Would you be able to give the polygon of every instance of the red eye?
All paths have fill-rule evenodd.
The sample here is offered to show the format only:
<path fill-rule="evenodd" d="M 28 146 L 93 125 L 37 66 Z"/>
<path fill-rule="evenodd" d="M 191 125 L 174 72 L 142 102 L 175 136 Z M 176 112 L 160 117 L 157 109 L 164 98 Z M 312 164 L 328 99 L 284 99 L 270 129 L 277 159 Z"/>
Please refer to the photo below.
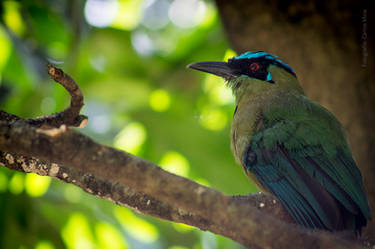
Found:
<path fill-rule="evenodd" d="M 254 62 L 250 64 L 249 69 L 252 71 L 257 71 L 260 67 L 258 63 Z"/>

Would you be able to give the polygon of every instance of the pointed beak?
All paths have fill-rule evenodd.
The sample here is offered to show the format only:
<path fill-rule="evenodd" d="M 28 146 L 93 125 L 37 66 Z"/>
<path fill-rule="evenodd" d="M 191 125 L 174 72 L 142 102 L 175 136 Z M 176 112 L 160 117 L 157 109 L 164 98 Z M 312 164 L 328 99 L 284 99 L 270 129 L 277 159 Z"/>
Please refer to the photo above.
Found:
<path fill-rule="evenodd" d="M 206 61 L 208 62 L 200 62 L 194 63 L 187 65 L 187 68 L 189 68 L 209 73 L 217 75 L 224 78 L 228 80 L 233 78 L 237 76 L 234 70 L 230 68 L 228 63 L 224 62 Z"/>

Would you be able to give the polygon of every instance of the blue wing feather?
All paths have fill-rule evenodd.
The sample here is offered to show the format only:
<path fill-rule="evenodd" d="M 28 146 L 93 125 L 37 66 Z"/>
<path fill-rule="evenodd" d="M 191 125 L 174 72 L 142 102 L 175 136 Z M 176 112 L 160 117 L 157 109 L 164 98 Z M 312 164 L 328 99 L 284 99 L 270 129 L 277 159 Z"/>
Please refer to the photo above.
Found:
<path fill-rule="evenodd" d="M 258 160 L 256 164 L 251 166 L 247 164 L 248 165 L 248 169 L 254 173 L 259 181 L 280 199 L 284 206 L 291 214 L 295 218 L 297 222 L 305 226 L 313 228 L 318 228 L 333 227 L 333 225 L 329 223 L 330 219 L 315 194 L 305 180 L 283 154 L 278 149 L 258 149 L 256 151 Z M 244 162 L 246 163 L 246 158 L 244 158 Z"/>
<path fill-rule="evenodd" d="M 308 227 L 317 228 L 323 228 L 324 226 L 321 222 L 319 218 L 312 208 L 287 180 L 284 178 L 280 178 L 280 174 L 276 171 L 274 169 L 272 165 L 268 165 L 264 166 L 253 167 L 253 171 L 255 174 L 267 188 L 279 198 L 283 205 L 292 216 L 296 219 L 299 224 L 302 224 Z M 267 178 L 264 177 L 266 174 Z"/>

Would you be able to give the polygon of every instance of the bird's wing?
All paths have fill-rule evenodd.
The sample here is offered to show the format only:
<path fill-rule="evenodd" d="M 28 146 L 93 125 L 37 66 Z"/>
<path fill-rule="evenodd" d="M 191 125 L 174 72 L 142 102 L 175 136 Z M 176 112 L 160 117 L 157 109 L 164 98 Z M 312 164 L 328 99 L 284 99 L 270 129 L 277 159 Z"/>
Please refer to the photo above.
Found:
<path fill-rule="evenodd" d="M 326 228 L 332 230 L 338 230 L 342 225 L 342 219 L 337 201 L 354 216 L 359 215 L 361 224 L 366 224 L 366 219 L 370 218 L 368 203 L 363 188 L 361 175 L 353 159 L 349 148 L 341 131 L 341 127 L 332 127 L 332 122 L 325 122 L 326 118 L 311 118 L 315 115 L 307 115 L 303 117 L 299 116 L 292 121 L 279 118 L 272 120 L 265 120 L 267 126 L 253 135 L 252 141 L 243 156 L 243 163 L 246 168 L 256 175 L 257 179 L 274 194 L 279 198 L 289 212 L 299 223 L 311 228 Z M 337 128 L 339 135 L 331 135 L 331 128 Z M 335 117 L 329 116 L 328 120 Z M 334 125 L 338 122 L 334 119 Z"/>

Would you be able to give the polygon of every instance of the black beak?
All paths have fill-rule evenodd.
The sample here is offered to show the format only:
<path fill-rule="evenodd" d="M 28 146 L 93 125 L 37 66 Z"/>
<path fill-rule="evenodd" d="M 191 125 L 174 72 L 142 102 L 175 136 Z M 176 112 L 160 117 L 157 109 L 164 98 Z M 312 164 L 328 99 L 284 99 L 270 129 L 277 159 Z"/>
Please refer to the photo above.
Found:
<path fill-rule="evenodd" d="M 194 63 L 187 65 L 187 68 L 190 68 L 201 71 L 217 75 L 224 78 L 228 80 L 232 79 L 237 76 L 234 70 L 230 68 L 228 63 L 224 62 L 206 61 L 208 62 L 200 62 Z"/>

